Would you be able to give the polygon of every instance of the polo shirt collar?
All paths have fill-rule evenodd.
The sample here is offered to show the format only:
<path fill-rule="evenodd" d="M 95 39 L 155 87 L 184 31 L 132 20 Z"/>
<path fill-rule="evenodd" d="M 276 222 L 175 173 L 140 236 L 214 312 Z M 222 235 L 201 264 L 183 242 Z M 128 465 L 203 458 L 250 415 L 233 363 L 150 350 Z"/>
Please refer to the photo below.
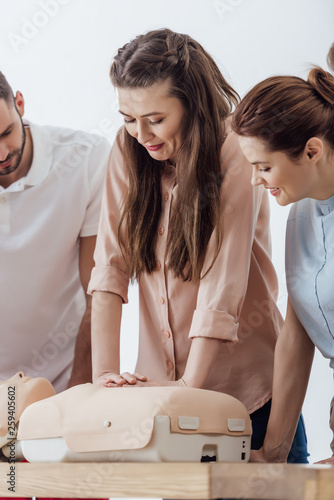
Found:
<path fill-rule="evenodd" d="M 33 124 L 26 120 L 23 121 L 29 125 L 32 137 L 33 145 L 33 158 L 31 166 L 25 179 L 25 186 L 33 186 L 40 185 L 45 179 L 50 171 L 52 163 L 52 147 L 50 134 L 45 127 Z"/>

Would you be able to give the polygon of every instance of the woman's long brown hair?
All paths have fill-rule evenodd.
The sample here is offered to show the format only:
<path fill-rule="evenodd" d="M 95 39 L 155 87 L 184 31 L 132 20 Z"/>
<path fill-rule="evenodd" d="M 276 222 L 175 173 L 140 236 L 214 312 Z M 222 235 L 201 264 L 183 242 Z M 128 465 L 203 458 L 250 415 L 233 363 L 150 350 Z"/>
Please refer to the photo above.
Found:
<path fill-rule="evenodd" d="M 214 61 L 198 43 L 188 36 L 163 29 L 140 35 L 118 51 L 110 70 L 111 81 L 116 88 L 143 88 L 168 80 L 170 84 L 170 96 L 179 98 L 187 112 L 181 147 L 176 158 L 176 171 L 178 187 L 178 198 L 170 223 L 166 251 L 167 262 L 174 275 L 184 280 L 200 280 L 209 239 L 216 229 L 216 252 L 210 265 L 205 274 L 210 270 L 218 254 L 222 239 L 220 224 L 221 213 L 220 190 L 223 179 L 221 172 L 220 154 L 225 134 L 224 121 L 238 101 L 238 95 L 225 80 Z M 129 277 L 137 280 L 143 272 L 152 273 L 156 268 L 155 248 L 162 206 L 161 191 L 161 174 L 165 164 L 152 159 L 143 146 L 125 131 L 124 152 L 129 174 L 129 190 L 119 225 L 119 241 L 122 249 L 127 258 Z M 126 249 L 120 230 L 122 223 L 126 223 L 127 244 Z"/>

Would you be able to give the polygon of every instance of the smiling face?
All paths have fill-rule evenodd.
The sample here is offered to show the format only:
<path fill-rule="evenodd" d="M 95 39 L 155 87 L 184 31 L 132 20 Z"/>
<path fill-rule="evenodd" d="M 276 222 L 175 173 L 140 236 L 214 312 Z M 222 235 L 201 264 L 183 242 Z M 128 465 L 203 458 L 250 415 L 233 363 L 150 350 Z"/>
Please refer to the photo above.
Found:
<path fill-rule="evenodd" d="M 240 146 L 246 158 L 253 166 L 252 185 L 263 185 L 275 197 L 278 204 L 284 206 L 308 197 L 314 198 L 315 187 L 318 183 L 317 170 L 311 167 L 315 164 L 315 158 L 312 154 L 312 148 L 309 152 L 307 146 L 300 159 L 294 160 L 281 151 L 269 152 L 264 142 L 258 138 L 252 137 L 239 137 Z"/>
<path fill-rule="evenodd" d="M 135 138 L 140 144 L 144 146 L 151 157 L 158 161 L 175 160 L 177 154 L 181 146 L 184 126 L 186 115 L 186 111 L 179 99 L 175 97 L 171 97 L 169 92 L 170 84 L 168 80 L 166 80 L 145 88 L 117 88 L 118 93 L 119 111 L 124 117 L 125 126 L 129 134 Z"/>

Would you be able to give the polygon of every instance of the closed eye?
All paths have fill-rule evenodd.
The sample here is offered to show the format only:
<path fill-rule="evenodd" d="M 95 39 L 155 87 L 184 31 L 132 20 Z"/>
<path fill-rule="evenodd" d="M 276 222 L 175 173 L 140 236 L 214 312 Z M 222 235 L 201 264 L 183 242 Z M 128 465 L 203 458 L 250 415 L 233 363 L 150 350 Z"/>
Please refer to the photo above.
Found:
<path fill-rule="evenodd" d="M 12 128 L 8 130 L 7 130 L 1 134 L 2 137 L 7 136 L 9 136 L 12 132 Z"/>
<path fill-rule="evenodd" d="M 150 120 L 149 119 L 149 124 L 152 125 L 157 125 L 161 123 L 162 123 L 163 119 L 161 119 L 159 120 L 154 122 Z"/>
<path fill-rule="evenodd" d="M 157 125 L 162 123 L 163 119 L 159 119 L 161 120 L 154 121 L 148 120 L 149 124 L 152 125 Z M 124 121 L 126 124 L 130 124 L 135 122 L 135 119 L 128 120 L 125 118 L 124 117 Z"/>
<path fill-rule="evenodd" d="M 271 170 L 271 168 L 269 167 L 265 168 L 259 168 L 259 170 L 257 171 L 262 172 L 267 172 Z"/>

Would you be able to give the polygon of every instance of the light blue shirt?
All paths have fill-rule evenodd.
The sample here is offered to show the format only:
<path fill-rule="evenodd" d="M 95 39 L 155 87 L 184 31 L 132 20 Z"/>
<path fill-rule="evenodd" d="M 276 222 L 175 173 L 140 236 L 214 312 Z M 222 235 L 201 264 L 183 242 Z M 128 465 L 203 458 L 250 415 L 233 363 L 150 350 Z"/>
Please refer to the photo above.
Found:
<path fill-rule="evenodd" d="M 298 318 L 311 339 L 325 357 L 330 359 L 330 365 L 334 370 L 334 196 L 328 199 L 320 201 L 308 198 L 295 203 L 291 208 L 287 223 L 286 244 L 286 273 L 287 287 L 290 300 Z"/>

